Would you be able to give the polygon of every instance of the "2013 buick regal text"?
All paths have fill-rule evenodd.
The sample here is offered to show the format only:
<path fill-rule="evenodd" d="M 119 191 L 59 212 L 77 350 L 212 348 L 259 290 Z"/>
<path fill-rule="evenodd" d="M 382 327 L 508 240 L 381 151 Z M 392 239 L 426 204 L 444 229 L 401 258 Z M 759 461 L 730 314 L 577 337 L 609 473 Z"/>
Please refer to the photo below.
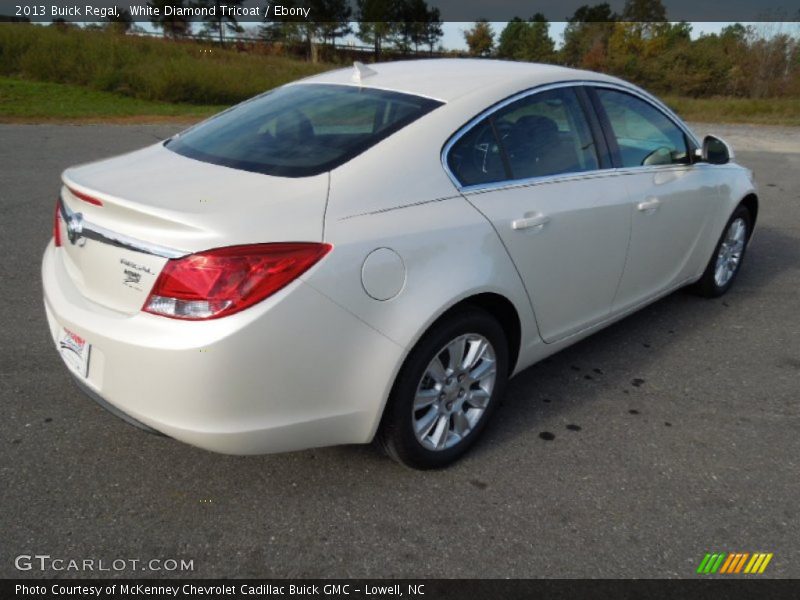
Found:
<path fill-rule="evenodd" d="M 457 459 L 477 440 L 499 402 L 510 376 L 678 288 L 691 285 L 701 296 L 720 296 L 735 282 L 759 212 L 753 173 L 736 164 L 728 144 L 710 135 L 701 140 L 655 97 L 617 78 L 559 67 L 495 61 L 447 59 L 353 66 L 286 85 L 241 104 L 165 141 L 135 152 L 66 170 L 54 213 L 53 238 L 43 258 L 44 302 L 52 337 L 72 377 L 88 395 L 133 424 L 218 453 L 255 454 L 378 440 L 393 458 L 415 468 L 439 468 Z"/>
<path fill-rule="evenodd" d="M 114 6 L 97 7 L 89 4 L 83 5 L 49 5 L 49 9 L 49 13 L 45 10 L 47 7 L 43 5 L 36 7 L 20 6 L 16 6 L 17 12 L 17 16 L 43 16 L 48 15 L 54 18 L 84 17 L 101 19 L 105 19 L 111 17 L 119 17 L 118 7 Z"/>

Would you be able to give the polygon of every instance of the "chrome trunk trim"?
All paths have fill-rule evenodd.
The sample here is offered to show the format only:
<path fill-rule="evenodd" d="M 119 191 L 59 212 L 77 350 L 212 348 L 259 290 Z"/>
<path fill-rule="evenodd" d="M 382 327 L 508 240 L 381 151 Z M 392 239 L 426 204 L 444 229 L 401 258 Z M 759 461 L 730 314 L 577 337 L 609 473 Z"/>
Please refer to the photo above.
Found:
<path fill-rule="evenodd" d="M 137 252 L 158 256 L 169 259 L 180 258 L 191 253 L 147 242 L 118 233 L 96 224 L 87 221 L 80 212 L 71 210 L 61 198 L 59 198 L 59 210 L 67 231 L 68 242 L 74 245 L 81 239 L 90 239 Z"/>

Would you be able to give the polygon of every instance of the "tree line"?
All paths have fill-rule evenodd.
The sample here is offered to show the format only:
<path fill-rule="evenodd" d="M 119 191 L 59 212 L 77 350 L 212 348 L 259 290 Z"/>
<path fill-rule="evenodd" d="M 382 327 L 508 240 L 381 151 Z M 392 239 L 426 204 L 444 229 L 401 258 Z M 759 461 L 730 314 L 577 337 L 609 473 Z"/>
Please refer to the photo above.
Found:
<path fill-rule="evenodd" d="M 775 23 L 757 26 L 729 25 L 716 34 L 702 35 L 693 39 L 691 24 L 669 22 L 661 0 L 626 0 L 622 14 L 615 14 L 608 3 L 580 6 L 568 20 L 560 48 L 550 34 L 550 23 L 540 12 L 527 19 L 513 18 L 497 33 L 487 20 L 478 21 L 463 32 L 469 55 L 564 65 L 613 74 L 660 93 L 698 97 L 721 95 L 753 98 L 800 95 L 800 46 L 797 36 L 780 30 L 781 24 Z M 351 6 L 350 0 L 285 0 L 281 3 L 289 8 L 300 5 L 311 9 L 314 21 L 287 18 L 265 22 L 254 33 L 265 42 L 284 44 L 300 50 L 314 63 L 320 58 L 320 49 L 335 49 L 338 40 L 352 35 L 373 48 L 375 60 L 380 60 L 387 49 L 394 55 L 423 50 L 443 52 L 439 45 L 443 33 L 439 10 L 428 6 L 425 0 L 358 0 Z M 226 38 L 243 34 L 244 30 L 234 17 L 224 17 L 219 9 L 201 23 L 201 34 L 225 43 Z M 174 14 L 152 18 L 151 23 L 167 36 L 176 38 L 192 34 L 193 21 Z M 241 5 L 244 0 L 149 0 L 148 5 L 159 8 L 188 6 Z M 125 32 L 135 25 L 126 10 L 105 26 Z"/>
<path fill-rule="evenodd" d="M 476 22 L 463 33 L 470 55 L 514 60 L 556 64 L 608 73 L 634 82 L 656 92 L 699 97 L 721 95 L 753 98 L 800 95 L 800 44 L 796 35 L 783 31 L 780 22 L 748 27 L 737 23 L 725 27 L 717 34 L 707 34 L 691 39 L 692 26 L 686 22 L 670 23 L 660 0 L 627 0 L 622 14 L 615 14 L 607 3 L 580 6 L 568 21 L 564 33 L 562 45 L 559 49 L 550 35 L 548 22 L 540 12 L 525 20 L 515 17 L 497 34 L 486 20 Z"/>
<path fill-rule="evenodd" d="M 395 51 L 405 53 L 426 48 L 431 52 L 436 48 L 443 34 L 439 10 L 428 6 L 425 0 L 357 0 L 355 12 L 348 0 L 285 0 L 280 4 L 289 9 L 301 6 L 310 9 L 313 21 L 292 17 L 278 17 L 266 22 L 258 28 L 257 35 L 266 42 L 293 44 L 305 44 L 309 58 L 316 63 L 320 46 L 336 46 L 337 40 L 353 34 L 361 41 L 373 47 L 375 56 L 378 60 L 386 46 Z M 150 0 L 147 5 L 160 9 L 161 16 L 151 18 L 151 23 L 169 37 L 182 37 L 192 34 L 192 19 L 172 12 L 166 17 L 164 7 L 209 7 L 222 4 L 241 6 L 244 0 Z M 200 34 L 217 38 L 223 44 L 227 36 L 243 34 L 244 29 L 234 16 L 222 16 L 218 7 L 215 15 L 203 19 Z M 116 27 L 128 30 L 133 24 L 129 13 L 124 9 L 114 21 Z"/>

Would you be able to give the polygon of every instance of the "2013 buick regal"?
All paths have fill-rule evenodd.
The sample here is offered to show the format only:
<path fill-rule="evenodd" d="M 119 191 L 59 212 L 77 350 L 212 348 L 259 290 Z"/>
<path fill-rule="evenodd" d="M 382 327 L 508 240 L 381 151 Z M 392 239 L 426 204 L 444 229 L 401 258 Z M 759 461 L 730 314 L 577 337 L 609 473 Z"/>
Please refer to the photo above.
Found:
<path fill-rule="evenodd" d="M 481 60 L 432 60 L 372 65 L 330 72 L 285 86 L 250 100 L 163 142 L 129 154 L 66 170 L 55 212 L 54 235 L 43 259 L 45 304 L 52 335 L 66 365 L 85 391 L 125 419 L 191 444 L 223 453 L 265 453 L 378 439 L 394 458 L 414 468 L 445 466 L 464 453 L 484 429 L 512 374 L 689 283 L 706 297 L 726 293 L 738 273 L 757 217 L 758 202 L 751 172 L 735 163 L 727 144 L 709 135 L 702 142 L 663 103 L 635 86 L 604 75 L 549 66 Z"/>

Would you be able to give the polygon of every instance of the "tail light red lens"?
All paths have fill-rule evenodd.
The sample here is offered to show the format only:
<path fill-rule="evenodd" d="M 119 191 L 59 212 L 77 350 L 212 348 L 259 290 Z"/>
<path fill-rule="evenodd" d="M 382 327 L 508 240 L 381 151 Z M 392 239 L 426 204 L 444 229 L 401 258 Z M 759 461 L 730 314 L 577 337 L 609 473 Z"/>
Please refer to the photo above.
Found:
<path fill-rule="evenodd" d="M 62 246 L 61 229 L 61 214 L 60 210 L 61 206 L 61 202 L 60 198 L 56 200 L 54 216 L 53 232 L 54 244 L 57 248 Z"/>
<path fill-rule="evenodd" d="M 263 300 L 286 286 L 314 265 L 331 250 L 332 245 L 320 243 L 290 242 L 226 247 L 194 254 L 167 261 L 142 309 L 147 312 L 177 319 L 202 320 L 218 318 L 234 314 Z"/>

